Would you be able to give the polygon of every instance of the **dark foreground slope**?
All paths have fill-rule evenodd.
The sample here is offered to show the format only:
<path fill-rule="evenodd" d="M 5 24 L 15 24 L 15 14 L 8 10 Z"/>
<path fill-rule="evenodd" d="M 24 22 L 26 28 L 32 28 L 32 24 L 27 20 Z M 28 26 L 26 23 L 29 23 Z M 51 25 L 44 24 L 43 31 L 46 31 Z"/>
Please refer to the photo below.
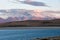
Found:
<path fill-rule="evenodd" d="M 33 40 L 60 40 L 60 36 L 55 36 L 57 37 L 53 37 L 41 38 L 37 38 Z"/>
<path fill-rule="evenodd" d="M 56 19 L 54 20 L 31 20 L 19 21 L 8 22 L 4 23 L 0 23 L 0 27 L 34 27 L 47 26 L 60 26 L 60 19 Z"/>

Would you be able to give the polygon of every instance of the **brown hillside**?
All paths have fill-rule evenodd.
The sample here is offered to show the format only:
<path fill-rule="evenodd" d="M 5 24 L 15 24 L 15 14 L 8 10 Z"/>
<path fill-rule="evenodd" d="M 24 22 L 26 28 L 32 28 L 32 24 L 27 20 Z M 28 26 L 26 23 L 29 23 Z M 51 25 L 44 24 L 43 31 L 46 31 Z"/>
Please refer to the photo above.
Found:
<path fill-rule="evenodd" d="M 19 26 L 20 27 L 24 26 L 25 27 L 30 27 L 28 26 L 32 27 L 33 25 L 33 27 L 38 26 L 38 27 L 43 26 L 60 26 L 60 19 L 57 19 L 53 20 L 32 20 L 20 21 L 8 22 L 4 23 L 0 23 L 0 27 L 15 27 Z"/>

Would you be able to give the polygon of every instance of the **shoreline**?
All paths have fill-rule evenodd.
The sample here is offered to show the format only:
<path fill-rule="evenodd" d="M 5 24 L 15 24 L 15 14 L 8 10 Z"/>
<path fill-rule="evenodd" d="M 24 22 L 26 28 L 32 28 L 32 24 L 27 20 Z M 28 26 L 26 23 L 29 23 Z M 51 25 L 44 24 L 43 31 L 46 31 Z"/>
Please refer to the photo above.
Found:
<path fill-rule="evenodd" d="M 60 29 L 60 27 L 1 27 L 0 30 L 20 30 L 23 29 L 21 30 L 27 29 L 31 29 L 29 30 L 36 29 Z"/>

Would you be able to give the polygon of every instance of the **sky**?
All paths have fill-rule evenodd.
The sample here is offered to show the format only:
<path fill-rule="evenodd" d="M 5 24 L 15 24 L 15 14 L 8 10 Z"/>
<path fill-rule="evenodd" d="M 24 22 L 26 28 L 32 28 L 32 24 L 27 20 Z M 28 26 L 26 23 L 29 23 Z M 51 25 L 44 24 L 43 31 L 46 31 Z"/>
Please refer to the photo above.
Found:
<path fill-rule="evenodd" d="M 59 11 L 60 12 L 60 0 L 31 0 L 31 1 L 42 2 L 44 5 L 47 5 L 47 6 L 34 6 L 34 5 L 26 4 L 19 1 L 24 1 L 24 0 L 0 0 L 0 10 L 2 10 L 2 9 L 5 10 L 5 9 L 26 9 L 26 10 L 37 10 L 37 9 L 40 9 L 38 11 Z M 12 13 L 8 14 L 7 13 L 2 13 L 2 12 L 0 12 L 0 17 L 5 19 L 9 17 L 11 17 L 11 16 L 16 17 L 12 15 Z M 50 17 L 56 17 L 56 18 L 60 18 L 60 13 L 58 14 L 58 13 L 49 13 L 48 16 L 50 16 Z M 34 13 L 30 15 L 36 16 L 35 17 L 41 17 L 41 16 L 44 16 L 44 17 L 47 16 L 46 12 L 44 15 L 41 15 L 41 13 L 40 14 L 39 13 Z M 17 17 L 19 15 L 20 16 L 20 14 L 17 14 Z M 9 11 L 7 10 L 7 11 Z M 41 16 L 40 16 L 41 15 Z M 52 16 L 51 16 L 52 15 Z"/>
<path fill-rule="evenodd" d="M 17 1 L 19 0 L 0 0 L 0 9 L 23 9 L 32 10 L 36 9 L 45 10 L 51 10 L 60 11 L 60 7 L 59 3 L 60 5 L 60 0 L 31 0 L 34 1 L 45 3 L 45 5 L 49 5 L 47 6 L 34 6 L 26 4 L 19 2 Z M 23 1 L 25 0 L 21 0 L 19 1 Z"/>

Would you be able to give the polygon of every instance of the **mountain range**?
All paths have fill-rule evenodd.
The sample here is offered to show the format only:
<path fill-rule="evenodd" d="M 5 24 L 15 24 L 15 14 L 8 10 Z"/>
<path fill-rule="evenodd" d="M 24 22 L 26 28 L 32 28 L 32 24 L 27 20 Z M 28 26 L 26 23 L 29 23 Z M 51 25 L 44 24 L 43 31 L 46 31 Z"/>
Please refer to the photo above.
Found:
<path fill-rule="evenodd" d="M 32 20 L 48 20 L 55 19 L 59 19 L 60 18 L 59 14 L 60 16 L 60 11 L 44 11 L 37 13 L 34 12 L 34 10 L 30 10 L 20 9 L 9 9 L 7 10 L 0 10 L 0 23 L 6 22 L 17 21 Z M 7 17 L 8 18 L 5 17 L 6 15 Z"/>

